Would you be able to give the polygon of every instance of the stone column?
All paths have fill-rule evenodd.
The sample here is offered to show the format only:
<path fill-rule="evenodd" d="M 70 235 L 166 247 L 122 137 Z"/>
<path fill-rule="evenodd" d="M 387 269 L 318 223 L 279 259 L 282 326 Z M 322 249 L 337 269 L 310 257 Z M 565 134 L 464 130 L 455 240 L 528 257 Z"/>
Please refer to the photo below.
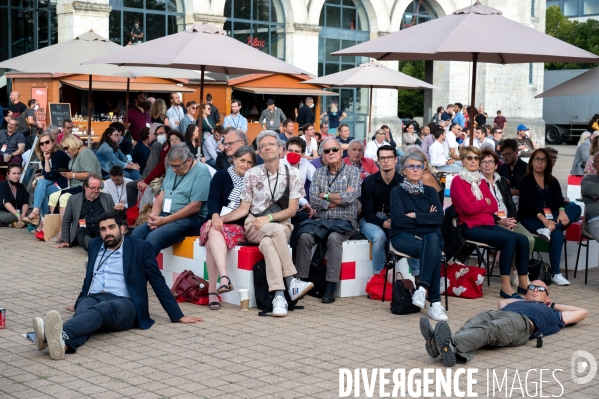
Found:
<path fill-rule="evenodd" d="M 109 0 L 79 1 L 74 1 L 58 0 L 57 4 L 58 34 L 58 42 L 63 42 L 74 38 L 81 34 L 92 30 L 96 33 L 106 38 L 109 38 L 109 15 L 112 8 L 109 4 Z"/>
<path fill-rule="evenodd" d="M 318 38 L 321 28 L 317 25 L 301 24 L 295 23 L 292 30 L 287 27 L 286 38 L 286 62 L 313 74 L 315 77 L 318 76 Z"/>

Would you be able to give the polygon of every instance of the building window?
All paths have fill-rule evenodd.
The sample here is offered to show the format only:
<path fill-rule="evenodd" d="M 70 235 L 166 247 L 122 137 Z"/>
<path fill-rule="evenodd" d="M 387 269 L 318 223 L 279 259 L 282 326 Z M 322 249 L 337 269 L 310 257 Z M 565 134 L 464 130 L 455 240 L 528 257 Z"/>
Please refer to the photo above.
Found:
<path fill-rule="evenodd" d="M 284 13 L 281 4 L 275 0 L 227 0 L 225 3 L 225 10 L 224 14 L 227 19 L 225 23 L 224 28 L 228 35 L 261 51 L 280 59 L 285 60 L 285 22 Z"/>
<path fill-rule="evenodd" d="M 322 29 L 319 35 L 318 76 L 327 75 L 352 68 L 362 63 L 367 62 L 368 58 L 362 57 L 346 56 L 340 57 L 330 55 L 334 52 L 370 40 L 369 26 L 366 12 L 360 1 L 346 0 L 326 0 L 320 15 L 320 25 Z M 338 102 L 338 109 L 348 115 L 342 122 L 349 125 L 352 136 L 363 139 L 367 133 L 367 124 L 369 89 L 355 89 L 339 88 L 334 90 L 339 92 L 339 97 L 321 97 L 321 109 L 323 113 L 327 111 L 332 101 Z"/>
<path fill-rule="evenodd" d="M 413 0 L 407 7 L 403 15 L 400 29 L 404 29 L 421 23 L 426 22 L 432 19 L 436 19 L 438 16 L 436 12 L 432 6 L 425 0 Z"/>
<path fill-rule="evenodd" d="M 133 45 L 185 30 L 185 17 L 184 0 L 110 0 L 110 5 L 113 7 L 109 17 L 109 37 L 111 41 L 124 46 L 129 45 Z"/>
<path fill-rule="evenodd" d="M 584 0 L 583 7 L 583 15 L 595 15 L 599 14 L 599 0 Z"/>
<path fill-rule="evenodd" d="M 48 0 L 24 0 L 22 1 L 0 1 L 0 61 L 4 61 L 53 44 L 58 42 L 56 6 L 55 2 Z"/>
<path fill-rule="evenodd" d="M 536 0 L 531 0 L 531 17 L 535 17 L 535 4 Z"/>
<path fill-rule="evenodd" d="M 533 64 L 531 63 L 529 63 L 529 85 L 532 85 L 533 83 Z"/>

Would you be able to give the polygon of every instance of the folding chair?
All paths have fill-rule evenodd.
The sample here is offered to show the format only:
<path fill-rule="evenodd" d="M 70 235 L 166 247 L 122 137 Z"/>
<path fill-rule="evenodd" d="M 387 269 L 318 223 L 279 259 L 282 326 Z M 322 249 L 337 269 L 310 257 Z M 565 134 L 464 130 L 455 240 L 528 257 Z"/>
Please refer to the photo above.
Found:
<path fill-rule="evenodd" d="M 588 276 L 589 259 L 590 241 L 592 240 L 596 240 L 588 230 L 587 218 L 585 217 L 583 220 L 581 235 L 579 242 L 576 261 L 575 266 L 574 274 L 574 278 L 576 278 L 581 247 L 583 246 L 586 247 L 586 256 L 585 279 L 585 285 L 587 284 Z M 587 243 L 583 243 L 583 239 L 585 239 Z M 567 271 L 567 265 L 566 268 Z"/>

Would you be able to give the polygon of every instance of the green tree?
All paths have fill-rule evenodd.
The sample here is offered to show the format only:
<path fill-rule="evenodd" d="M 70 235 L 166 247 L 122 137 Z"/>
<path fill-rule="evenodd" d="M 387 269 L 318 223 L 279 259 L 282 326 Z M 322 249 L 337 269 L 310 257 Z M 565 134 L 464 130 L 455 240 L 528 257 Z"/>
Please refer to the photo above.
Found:
<path fill-rule="evenodd" d="M 589 19 L 583 22 L 576 21 L 572 21 L 563 15 L 559 7 L 555 6 L 550 6 L 546 12 L 546 33 L 551 36 L 595 54 L 599 55 L 599 21 L 593 19 Z M 579 69 L 589 69 L 594 67 L 594 64 L 566 63 L 545 63 L 545 69 L 550 70 Z"/>
<path fill-rule="evenodd" d="M 398 90 L 398 116 L 402 118 L 423 117 L 424 101 L 424 90 Z M 399 61 L 399 71 L 405 74 L 424 81 L 425 77 L 425 66 L 424 61 Z"/>

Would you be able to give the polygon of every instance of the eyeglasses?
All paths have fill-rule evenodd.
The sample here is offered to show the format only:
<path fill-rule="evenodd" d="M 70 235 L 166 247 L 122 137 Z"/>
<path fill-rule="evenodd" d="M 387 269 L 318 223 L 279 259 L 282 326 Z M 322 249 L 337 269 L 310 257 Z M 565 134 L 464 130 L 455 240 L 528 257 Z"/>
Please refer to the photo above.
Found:
<path fill-rule="evenodd" d="M 49 140 L 42 142 L 40 140 L 40 145 L 43 146 L 51 143 L 51 140 Z"/>
<path fill-rule="evenodd" d="M 13 123 L 9 123 L 6 125 L 11 126 L 18 126 L 18 124 Z"/>
<path fill-rule="evenodd" d="M 92 191 L 100 191 L 101 187 L 100 186 L 94 187 L 88 186 L 87 188 L 91 190 Z"/>
<path fill-rule="evenodd" d="M 235 140 L 237 141 L 229 142 L 224 142 L 223 145 L 225 147 L 229 147 L 238 142 L 243 141 L 241 140 Z"/>
<path fill-rule="evenodd" d="M 493 160 L 485 160 L 480 162 L 481 165 L 494 165 L 495 163 L 495 161 Z"/>
<path fill-rule="evenodd" d="M 117 138 L 120 134 L 117 132 L 115 132 L 110 135 L 112 136 L 116 136 Z"/>
<path fill-rule="evenodd" d="M 404 169 L 408 169 L 412 171 L 417 170 L 423 170 L 425 169 L 424 165 L 416 164 L 408 164 L 410 165 L 406 165 Z"/>
<path fill-rule="evenodd" d="M 378 160 L 381 162 L 393 161 L 397 158 L 394 156 L 388 156 L 386 157 L 378 157 Z"/>
<path fill-rule="evenodd" d="M 324 148 L 323 153 L 328 155 L 332 150 L 333 153 L 337 153 L 340 149 L 339 147 L 335 147 L 331 148 L 325 149 Z"/>
<path fill-rule="evenodd" d="M 169 164 L 169 165 L 172 169 L 176 171 L 177 170 L 181 169 L 185 163 L 191 159 L 192 158 L 189 158 L 181 164 L 177 165 L 175 165 Z"/>
<path fill-rule="evenodd" d="M 531 284 L 529 285 L 528 286 L 528 290 L 534 291 L 536 289 L 540 292 L 546 292 L 548 295 L 548 290 L 546 287 L 532 284 Z"/>
<path fill-rule="evenodd" d="M 464 131 L 462 130 L 464 129 L 455 127 L 452 129 L 455 129 L 459 131 Z"/>
<path fill-rule="evenodd" d="M 465 159 L 469 161 L 477 160 L 478 161 L 480 157 L 478 156 L 474 156 L 468 155 L 464 157 L 466 158 Z"/>
<path fill-rule="evenodd" d="M 383 136 L 387 133 L 383 132 L 380 132 L 382 133 L 377 133 L 377 135 L 379 135 Z"/>
<path fill-rule="evenodd" d="M 507 152 L 500 154 L 504 157 L 512 157 L 510 156 L 514 155 L 515 151 L 510 151 L 512 152 Z"/>
<path fill-rule="evenodd" d="M 69 149 L 69 147 L 63 147 L 61 148 L 65 151 L 68 151 Z"/>
<path fill-rule="evenodd" d="M 533 161 L 540 163 L 546 163 L 548 159 L 539 157 L 535 157 L 534 156 Z"/>
<path fill-rule="evenodd" d="M 191 109 L 195 110 L 198 108 L 194 106 L 193 106 L 189 108 L 191 108 Z"/>

